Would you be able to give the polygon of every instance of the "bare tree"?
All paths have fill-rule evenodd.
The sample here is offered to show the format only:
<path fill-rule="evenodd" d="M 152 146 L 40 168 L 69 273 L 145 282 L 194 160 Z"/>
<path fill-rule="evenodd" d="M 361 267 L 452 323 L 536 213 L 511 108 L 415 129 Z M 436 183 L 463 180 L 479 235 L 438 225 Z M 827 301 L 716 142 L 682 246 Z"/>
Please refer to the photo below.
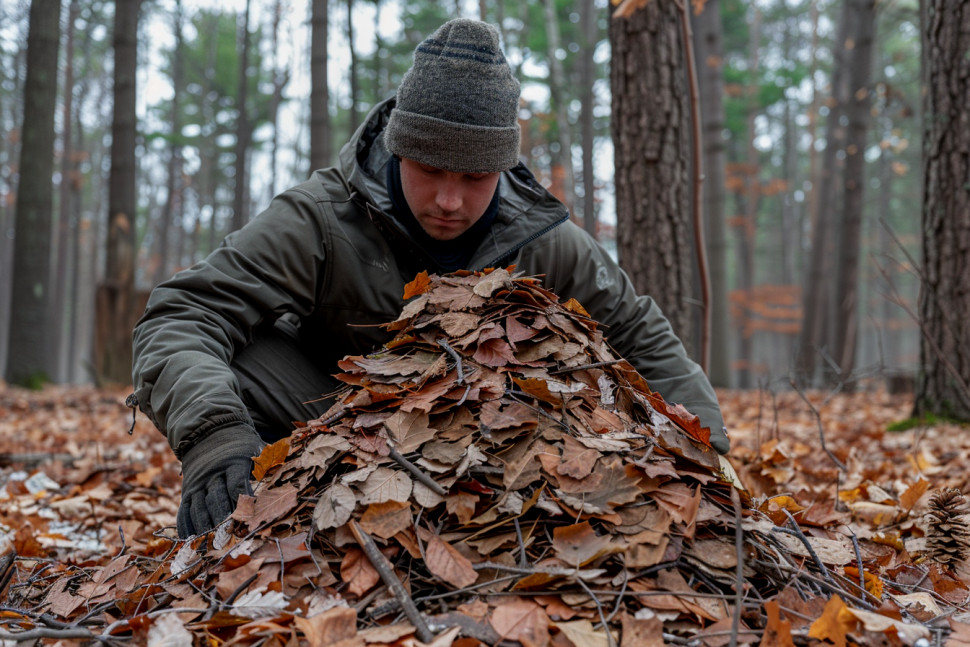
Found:
<path fill-rule="evenodd" d="M 51 289 L 50 266 L 52 239 L 52 184 L 54 133 L 61 9 L 60 0 L 36 0 L 30 4 L 30 23 L 27 47 L 27 66 L 24 90 L 24 113 L 20 162 L 20 180 L 17 192 L 15 230 L 16 242 L 14 254 L 8 354 L 5 375 L 9 383 L 28 384 L 51 377 L 55 359 L 52 355 L 52 327 L 47 315 Z"/>
<path fill-rule="evenodd" d="M 251 0 L 247 0 L 237 39 L 240 49 L 237 97 L 237 113 L 235 159 L 235 182 L 233 198 L 233 210 L 231 230 L 237 230 L 243 227 L 248 220 L 249 193 L 248 162 L 249 149 L 252 136 L 252 127 L 249 112 L 248 88 L 249 84 L 250 46 L 249 28 L 251 9 Z"/>

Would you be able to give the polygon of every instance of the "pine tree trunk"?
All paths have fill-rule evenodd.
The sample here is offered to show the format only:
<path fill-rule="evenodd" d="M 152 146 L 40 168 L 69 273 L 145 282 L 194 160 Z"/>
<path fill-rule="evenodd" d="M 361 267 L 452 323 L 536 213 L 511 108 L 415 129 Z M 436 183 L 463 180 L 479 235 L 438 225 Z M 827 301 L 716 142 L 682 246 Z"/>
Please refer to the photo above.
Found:
<path fill-rule="evenodd" d="M 614 142 L 618 253 L 620 261 L 638 291 L 655 299 L 690 352 L 691 328 L 696 300 L 692 293 L 694 257 L 688 193 L 689 98 L 684 66 L 680 8 L 674 0 L 656 0 L 620 17 L 614 6 L 610 24 L 612 51 L 610 76 L 613 96 L 611 128 Z"/>
<path fill-rule="evenodd" d="M 248 88 L 249 88 L 248 76 L 250 45 L 249 29 L 251 0 L 246 0 L 244 15 L 239 31 L 240 55 L 238 76 L 237 113 L 235 159 L 235 182 L 233 196 L 233 211 L 231 231 L 241 229 L 248 221 L 249 190 L 248 159 L 252 130 L 249 114 Z"/>
<path fill-rule="evenodd" d="M 182 148 L 181 144 L 182 132 L 181 118 L 182 114 L 181 96 L 184 83 L 183 40 L 183 18 L 181 0 L 176 0 L 176 6 L 173 18 L 173 29 L 175 36 L 175 46 L 173 51 L 172 72 L 173 95 L 170 104 L 169 118 L 171 130 L 171 139 L 167 165 L 167 176 L 166 197 L 158 228 L 158 261 L 152 283 L 157 285 L 171 274 L 170 248 L 171 228 L 182 220 Z"/>
<path fill-rule="evenodd" d="M 552 158 L 559 161 L 553 163 L 553 177 L 560 175 L 562 195 L 558 196 L 570 211 L 574 211 L 575 196 L 574 181 L 574 172 L 572 162 L 572 141 L 566 99 L 564 89 L 566 81 L 562 63 L 557 56 L 560 46 L 560 34 L 558 20 L 556 13 L 555 0 L 543 0 L 544 12 L 548 47 L 547 56 L 549 63 L 548 85 L 550 90 L 552 106 L 556 116 L 556 138 L 559 150 Z M 556 173 L 555 166 L 559 166 L 559 174 Z"/>
<path fill-rule="evenodd" d="M 934 414 L 970 421 L 970 292 L 970 273 L 967 266 L 967 251 L 970 247 L 970 195 L 967 183 L 970 176 L 970 105 L 966 99 L 970 94 L 967 53 L 970 49 L 970 5 L 939 0 L 925 0 L 920 4 L 923 13 L 924 91 L 924 136 L 923 141 L 924 183 L 922 221 L 923 280 L 919 304 L 920 319 L 923 335 L 920 352 L 922 372 L 918 384 L 915 410 L 917 415 Z"/>
<path fill-rule="evenodd" d="M 876 24 L 876 0 L 849 0 L 845 5 L 853 12 L 851 37 L 854 43 L 848 71 L 849 93 L 846 109 L 847 124 L 843 203 L 838 250 L 838 278 L 836 286 L 835 323 L 833 330 L 833 357 L 840 369 L 840 383 L 851 389 L 850 377 L 855 367 L 856 347 L 859 325 L 858 292 L 862 221 L 865 202 L 866 166 L 865 159 L 870 119 L 873 48 Z"/>
<path fill-rule="evenodd" d="M 834 56 L 829 111 L 826 121 L 826 145 L 817 178 L 813 178 L 813 201 L 811 246 L 803 293 L 803 321 L 798 345 L 795 371 L 797 376 L 809 384 L 815 384 L 819 366 L 829 366 L 824 358 L 831 354 L 834 296 L 831 287 L 834 269 L 832 261 L 836 255 L 835 230 L 839 220 L 836 213 L 841 187 L 836 178 L 841 171 L 837 152 L 845 147 L 846 129 L 841 121 L 850 97 L 848 82 L 848 68 L 851 57 L 852 12 L 847 1 L 843 6 L 837 37 L 833 47 Z M 823 375 L 827 381 L 831 378 L 831 371 L 825 370 Z"/>
<path fill-rule="evenodd" d="M 360 116 L 358 110 L 359 88 L 359 82 L 357 52 L 356 52 L 353 21 L 353 6 L 354 0 L 346 0 L 347 14 L 347 29 L 348 45 L 350 57 L 349 66 L 349 134 L 352 135 L 356 130 L 360 122 Z"/>
<path fill-rule="evenodd" d="M 584 229 L 594 238 L 598 238 L 595 204 L 595 194 L 596 188 L 594 166 L 594 110 L 596 105 L 593 87 L 596 76 L 594 54 L 598 39 L 598 12 L 593 2 L 586 0 L 578 0 L 579 7 L 580 23 L 583 27 L 583 40 L 581 52 L 580 75 L 582 113 L 581 118 L 582 146 L 583 218 Z"/>
<path fill-rule="evenodd" d="M 55 362 L 50 352 L 53 328 L 47 318 L 51 286 L 50 267 L 52 238 L 52 184 L 54 132 L 60 29 L 60 0 L 34 0 L 30 6 L 30 22 L 27 47 L 27 70 L 24 91 L 24 115 L 19 172 L 20 179 L 16 201 L 15 239 L 8 353 L 5 375 L 8 382 L 27 385 L 52 375 Z"/>
<path fill-rule="evenodd" d="M 331 122 L 329 110 L 328 69 L 328 0 L 312 0 L 311 34 L 311 92 L 310 139 L 310 171 L 329 166 L 332 162 L 331 135 Z"/>
<path fill-rule="evenodd" d="M 114 113 L 112 123 L 111 166 L 109 189 L 106 260 L 104 281 L 99 287 L 95 305 L 97 314 L 96 337 L 97 374 L 99 380 L 122 384 L 130 384 L 132 355 L 131 335 L 135 318 L 134 307 L 134 285 L 136 225 L 136 89 L 138 16 L 141 0 L 115 0 L 114 55 Z"/>

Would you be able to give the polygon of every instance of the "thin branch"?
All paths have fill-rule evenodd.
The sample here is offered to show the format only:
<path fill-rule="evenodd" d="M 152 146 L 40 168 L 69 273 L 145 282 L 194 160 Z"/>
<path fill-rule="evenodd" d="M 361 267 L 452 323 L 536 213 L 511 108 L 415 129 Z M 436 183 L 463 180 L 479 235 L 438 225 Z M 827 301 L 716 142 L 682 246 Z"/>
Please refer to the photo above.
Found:
<path fill-rule="evenodd" d="M 736 647 L 738 639 L 741 612 L 744 596 L 744 534 L 742 520 L 742 512 L 740 499 L 737 488 L 731 487 L 731 498 L 735 520 L 735 548 L 736 552 L 735 599 L 730 636 L 730 647 Z"/>
<path fill-rule="evenodd" d="M 435 638 L 425 620 L 394 571 L 392 566 L 378 548 L 371 537 L 363 530 L 355 520 L 351 520 L 349 526 L 357 541 L 372 564 L 388 587 L 400 603 L 405 614 L 415 628 L 418 639 L 427 644 Z"/>
<path fill-rule="evenodd" d="M 448 492 L 429 475 L 422 470 L 416 465 L 407 459 L 391 446 L 389 456 L 409 472 L 420 482 L 436 493 L 442 496 L 447 496 Z"/>
<path fill-rule="evenodd" d="M 810 401 L 801 389 L 800 389 L 793 378 L 789 380 L 792 387 L 809 408 L 815 417 L 822 449 L 836 465 L 841 471 L 846 472 L 847 468 L 826 446 L 824 431 L 820 414 L 817 409 Z"/>

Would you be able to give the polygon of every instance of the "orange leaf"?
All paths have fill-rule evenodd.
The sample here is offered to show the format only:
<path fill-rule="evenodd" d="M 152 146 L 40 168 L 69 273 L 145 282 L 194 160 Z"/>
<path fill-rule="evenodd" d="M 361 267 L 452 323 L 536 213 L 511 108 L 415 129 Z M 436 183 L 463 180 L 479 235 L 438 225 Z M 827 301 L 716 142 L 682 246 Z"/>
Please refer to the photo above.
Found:
<path fill-rule="evenodd" d="M 883 589 L 883 584 L 881 579 L 876 575 L 867 571 L 863 571 L 863 576 L 866 590 L 870 593 L 877 599 L 882 599 Z M 847 565 L 844 569 L 845 575 L 854 582 L 859 582 L 859 569 L 855 567 L 848 567 Z"/>
<path fill-rule="evenodd" d="M 261 480 L 265 475 L 269 469 L 284 462 L 289 452 L 290 446 L 288 438 L 283 438 L 272 444 L 265 446 L 259 456 L 254 459 L 254 464 L 252 475 L 255 480 Z"/>
<path fill-rule="evenodd" d="M 835 594 L 826 604 L 822 614 L 811 626 L 809 632 L 809 637 L 830 641 L 838 647 L 847 647 L 847 633 L 855 628 L 857 620 L 850 612 L 839 596 Z"/>
<path fill-rule="evenodd" d="M 590 316 L 589 314 L 578 301 L 574 298 L 570 298 L 569 300 L 562 304 L 565 309 L 569 311 L 583 316 L 589 318 Z"/>
<path fill-rule="evenodd" d="M 767 624 L 765 628 L 760 647 L 794 647 L 793 640 L 791 634 L 791 621 L 781 618 L 780 609 L 780 603 L 776 600 L 771 600 L 763 604 L 767 615 Z"/>
<path fill-rule="evenodd" d="M 463 555 L 459 551 L 436 535 L 430 535 L 425 554 L 427 567 L 431 573 L 457 588 L 464 588 L 474 583 L 478 578 L 478 574 L 474 569 L 470 560 Z"/>
<path fill-rule="evenodd" d="M 903 509 L 909 511 L 913 508 L 921 497 L 929 489 L 929 482 L 921 477 L 917 481 L 917 482 L 909 486 L 900 496 L 900 503 Z"/>
<path fill-rule="evenodd" d="M 406 284 L 403 298 L 406 300 L 418 295 L 425 293 L 430 287 L 430 278 L 427 271 L 422 271 L 410 282 Z"/>

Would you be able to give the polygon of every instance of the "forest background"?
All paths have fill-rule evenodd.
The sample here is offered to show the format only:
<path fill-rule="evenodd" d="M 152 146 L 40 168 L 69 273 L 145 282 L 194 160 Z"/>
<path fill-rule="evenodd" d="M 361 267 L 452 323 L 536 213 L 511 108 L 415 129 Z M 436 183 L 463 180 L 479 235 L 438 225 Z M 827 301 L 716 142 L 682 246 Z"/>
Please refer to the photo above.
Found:
<path fill-rule="evenodd" d="M 710 0 L 681 5 L 673 0 L 440 2 L 428 0 L 241 0 L 235 4 L 160 0 L 36 0 L 31 3 L 2 0 L 0 10 L 0 300 L 0 352 L 9 382 L 126 383 L 130 378 L 130 331 L 152 286 L 200 259 L 265 206 L 273 195 L 331 162 L 371 106 L 394 91 L 417 43 L 450 17 L 479 17 L 499 25 L 508 59 L 522 83 L 523 158 L 545 185 L 569 206 L 575 219 L 616 254 L 639 288 L 655 297 L 718 387 L 822 386 L 848 389 L 875 382 L 910 390 L 926 365 L 926 314 L 918 302 L 925 252 L 927 174 L 922 161 L 924 83 L 921 72 L 926 7 L 914 1 Z M 967 384 L 970 368 L 964 344 L 944 377 L 944 413 L 970 412 Z M 955 344 L 951 341 L 930 344 L 939 357 Z"/>

